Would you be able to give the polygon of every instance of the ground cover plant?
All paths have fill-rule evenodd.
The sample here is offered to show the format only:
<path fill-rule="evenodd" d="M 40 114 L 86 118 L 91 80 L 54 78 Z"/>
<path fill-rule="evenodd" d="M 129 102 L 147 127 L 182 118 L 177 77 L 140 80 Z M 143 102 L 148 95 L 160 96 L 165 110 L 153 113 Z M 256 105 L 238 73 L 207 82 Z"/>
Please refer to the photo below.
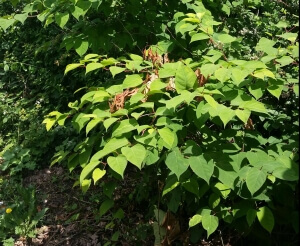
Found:
<path fill-rule="evenodd" d="M 103 241 L 108 245 L 132 244 L 141 245 L 147 237 L 152 245 L 201 245 L 204 241 L 213 245 L 237 245 L 244 242 L 265 245 L 296 245 L 299 231 L 298 173 L 299 83 L 298 1 L 236 0 L 232 1 L 190 0 L 174 1 L 146 0 L 142 1 L 91 0 L 1 1 L 0 38 L 9 41 L 1 45 L 2 60 L 0 117 L 2 157 L 0 168 L 3 178 L 16 177 L 21 180 L 40 167 L 62 165 L 74 178 L 74 189 L 81 189 L 85 197 L 91 196 L 98 209 L 93 218 L 100 221 L 107 215 L 110 222 L 104 225 L 110 236 Z M 132 205 L 142 208 L 143 219 L 136 231 L 125 234 L 121 224 L 128 224 L 128 208 Z M 33 43 L 31 37 L 37 37 Z"/>

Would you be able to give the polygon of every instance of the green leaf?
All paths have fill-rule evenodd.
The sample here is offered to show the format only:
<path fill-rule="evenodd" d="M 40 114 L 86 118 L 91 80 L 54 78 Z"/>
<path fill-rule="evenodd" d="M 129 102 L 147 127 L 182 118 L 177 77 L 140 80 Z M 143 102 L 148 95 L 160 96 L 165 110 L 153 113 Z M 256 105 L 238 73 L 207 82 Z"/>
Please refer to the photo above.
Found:
<path fill-rule="evenodd" d="M 184 90 L 195 89 L 197 86 L 197 78 L 195 72 L 189 67 L 184 65 L 180 65 L 178 69 L 175 76 L 175 86 L 178 93 L 180 93 Z"/>
<path fill-rule="evenodd" d="M 125 69 L 125 68 L 114 66 L 110 66 L 109 69 L 114 79 L 115 75 L 116 75 L 124 71 Z"/>
<path fill-rule="evenodd" d="M 293 61 L 294 63 L 294 59 L 289 56 L 284 56 L 279 59 L 274 60 L 279 63 L 280 63 L 280 67 L 283 67 L 292 63 Z"/>
<path fill-rule="evenodd" d="M 78 154 L 72 154 L 68 159 L 68 168 L 71 173 L 79 164 L 79 161 Z M 79 184 L 80 184 L 79 180 L 78 183 Z"/>
<path fill-rule="evenodd" d="M 41 21 L 42 22 L 44 22 L 46 18 L 50 15 L 50 9 L 47 9 L 43 11 L 37 15 L 37 19 Z M 31 11 L 33 10 L 29 11 L 29 12 L 33 12 Z"/>
<path fill-rule="evenodd" d="M 103 195 L 107 196 L 108 198 L 112 199 L 114 191 L 115 191 L 117 184 L 115 181 L 111 180 L 107 182 L 104 182 L 103 187 Z"/>
<path fill-rule="evenodd" d="M 64 74 L 66 74 L 70 71 L 75 69 L 81 66 L 83 66 L 83 64 L 79 63 L 75 63 L 77 64 L 68 64 L 66 67 Z"/>
<path fill-rule="evenodd" d="M 102 57 L 97 54 L 87 54 L 84 58 L 84 60 L 88 60 L 96 58 L 97 61 L 99 57 Z"/>
<path fill-rule="evenodd" d="M 152 46 L 151 47 L 153 52 L 157 52 L 160 55 L 164 54 L 169 53 L 172 51 L 174 45 L 174 41 L 170 40 L 161 40 L 163 41 L 159 41 L 156 45 Z"/>
<path fill-rule="evenodd" d="M 266 153 L 263 151 L 259 151 L 253 152 L 248 151 L 246 154 L 247 159 L 248 159 L 250 164 L 255 167 L 259 168 L 263 167 L 263 169 L 267 168 L 269 165 L 271 168 L 271 169 L 265 171 L 272 172 L 276 167 L 281 166 L 280 162 L 276 161 Z"/>
<path fill-rule="evenodd" d="M 142 93 L 138 93 L 140 92 L 137 93 L 132 96 L 131 96 L 130 100 L 130 104 L 134 104 L 140 102 L 141 102 L 141 100 L 146 96 Z"/>
<path fill-rule="evenodd" d="M 275 26 L 279 28 L 287 28 L 289 25 L 290 24 L 286 21 L 279 21 Z"/>
<path fill-rule="evenodd" d="M 222 4 L 222 6 L 221 10 L 225 13 L 228 15 L 226 16 L 230 16 L 230 11 L 231 7 L 227 5 L 227 2 L 226 4 Z"/>
<path fill-rule="evenodd" d="M 203 96 L 204 98 L 208 103 L 210 105 L 214 108 L 217 109 L 218 105 L 219 105 L 212 96 L 208 95 L 209 94 L 204 94 Z"/>
<path fill-rule="evenodd" d="M 86 67 L 86 74 L 94 70 L 104 67 L 101 63 L 88 63 Z"/>
<path fill-rule="evenodd" d="M 141 118 L 141 114 L 142 115 L 146 112 L 144 111 L 137 113 L 135 112 L 131 113 L 131 116 L 137 120 L 139 119 L 140 116 Z"/>
<path fill-rule="evenodd" d="M 223 83 L 224 82 L 230 79 L 231 75 L 231 73 L 229 69 L 222 67 L 220 68 L 219 68 L 215 71 L 214 75 L 216 78 L 217 79 L 221 82 Z"/>
<path fill-rule="evenodd" d="M 88 92 L 82 96 L 80 101 L 81 101 L 82 104 L 85 100 L 86 101 L 90 102 L 91 101 L 93 96 L 95 95 L 96 91 L 90 91 Z"/>
<path fill-rule="evenodd" d="M 277 53 L 277 49 L 272 46 L 274 46 L 276 42 L 263 37 L 264 38 L 261 38 L 255 48 L 256 48 L 257 51 L 262 51 L 268 54 L 269 55 L 276 55 Z"/>
<path fill-rule="evenodd" d="M 82 181 L 81 186 L 83 193 L 85 194 L 89 188 L 91 184 L 91 180 L 89 178 L 88 180 L 86 179 Z"/>
<path fill-rule="evenodd" d="M 158 132 L 160 136 L 163 140 L 165 144 L 163 145 L 167 148 L 170 149 L 176 146 L 177 144 L 177 137 L 176 133 L 175 133 L 168 128 L 166 127 L 163 128 L 158 130 Z"/>
<path fill-rule="evenodd" d="M 0 26 L 5 32 L 16 20 L 14 19 L 8 19 L 0 18 Z"/>
<path fill-rule="evenodd" d="M 208 203 L 210 208 L 214 209 L 215 208 L 218 206 L 221 200 L 220 196 L 218 194 L 214 193 L 212 193 L 209 197 Z"/>
<path fill-rule="evenodd" d="M 241 103 L 239 107 L 242 108 L 247 109 L 251 111 L 263 113 L 267 113 L 267 111 L 263 103 L 257 101 L 253 99 L 254 100 L 249 101 L 245 101 L 242 103 Z"/>
<path fill-rule="evenodd" d="M 163 64 L 162 68 L 159 71 L 159 78 L 166 78 L 170 77 L 175 76 L 177 69 L 182 66 L 181 63 L 177 62 L 178 63 L 169 63 Z"/>
<path fill-rule="evenodd" d="M 108 199 L 104 201 L 101 205 L 99 209 L 99 214 L 100 218 L 102 216 L 111 209 L 114 205 L 114 201 L 110 199 Z"/>
<path fill-rule="evenodd" d="M 133 60 L 143 61 L 143 57 L 135 54 L 129 54 L 129 57 Z"/>
<path fill-rule="evenodd" d="M 83 116 L 87 116 L 85 114 L 81 113 L 80 113 L 75 116 L 74 117 L 72 121 L 72 126 L 73 124 L 74 129 L 76 129 L 78 133 L 79 133 L 88 122 L 90 119 L 86 117 Z"/>
<path fill-rule="evenodd" d="M 217 177 L 223 184 L 232 189 L 234 189 L 236 185 L 235 186 L 235 181 L 238 177 L 238 175 L 235 171 L 231 170 L 231 166 L 229 163 L 225 162 L 224 163 L 220 162 L 222 163 L 217 163 L 217 164 L 222 167 L 217 167 L 216 173 Z"/>
<path fill-rule="evenodd" d="M 187 140 L 185 143 L 185 149 L 183 151 L 184 155 L 189 156 L 197 156 L 202 154 L 202 149 L 195 141 L 191 140 Z"/>
<path fill-rule="evenodd" d="M 139 61 L 127 61 L 126 66 L 126 67 L 128 70 L 135 71 L 135 70 L 139 72 L 145 67 L 142 67 L 141 64 L 143 62 Z"/>
<path fill-rule="evenodd" d="M 177 187 L 180 183 L 179 181 L 178 183 L 178 179 L 174 174 L 170 176 L 169 175 L 166 181 L 166 185 L 164 187 L 162 194 L 163 197 L 165 195 Z"/>
<path fill-rule="evenodd" d="M 78 20 L 79 20 L 80 16 L 84 16 L 87 12 L 91 6 L 93 4 L 89 1 L 88 1 L 78 0 L 80 1 L 75 1 L 77 2 L 76 6 L 74 6 L 71 10 L 73 16 Z"/>
<path fill-rule="evenodd" d="M 262 187 L 262 186 L 265 182 L 267 177 L 266 173 L 262 170 L 255 167 L 252 167 L 248 172 L 246 178 L 246 184 L 248 188 L 252 195 Z"/>
<path fill-rule="evenodd" d="M 222 183 L 218 182 L 212 186 L 213 191 L 219 194 L 225 199 L 226 199 L 231 192 L 231 189 Z"/>
<path fill-rule="evenodd" d="M 177 147 L 173 149 L 173 151 L 168 154 L 166 159 L 165 162 L 168 168 L 177 176 L 177 177 L 179 181 L 180 176 L 186 171 L 188 167 L 188 163 L 187 162 L 184 158 L 179 149 Z"/>
<path fill-rule="evenodd" d="M 274 96 L 275 96 L 278 100 L 282 92 L 284 85 L 282 84 L 276 84 L 268 86 L 267 90 Z"/>
<path fill-rule="evenodd" d="M 200 23 L 200 20 L 197 18 L 196 18 L 191 17 L 187 18 L 182 19 L 187 22 L 198 23 Z"/>
<path fill-rule="evenodd" d="M 82 184 L 82 183 L 89 174 L 101 163 L 97 160 L 91 160 L 90 163 L 87 164 L 83 169 L 80 175 L 80 184 Z"/>
<path fill-rule="evenodd" d="M 4 72 L 10 71 L 9 70 L 10 68 L 9 67 L 6 63 L 4 66 Z"/>
<path fill-rule="evenodd" d="M 102 65 L 105 66 L 115 65 L 118 61 L 113 58 L 106 58 L 108 59 L 103 59 L 101 62 Z"/>
<path fill-rule="evenodd" d="M 189 227 L 191 227 L 195 226 L 201 222 L 202 220 L 202 216 L 198 214 L 194 215 L 189 221 Z"/>
<path fill-rule="evenodd" d="M 111 241 L 116 242 L 118 241 L 120 233 L 120 231 L 116 231 L 116 233 L 115 231 L 111 238 Z"/>
<path fill-rule="evenodd" d="M 86 129 L 86 135 L 88 135 L 88 134 L 95 126 L 101 122 L 102 122 L 102 119 L 101 119 L 95 118 L 97 119 L 93 119 L 87 124 Z"/>
<path fill-rule="evenodd" d="M 217 36 L 217 39 L 221 42 L 225 44 L 226 43 L 230 43 L 235 41 L 236 39 L 236 38 L 228 34 L 221 34 Z"/>
<path fill-rule="evenodd" d="M 90 157 L 92 151 L 92 147 L 90 146 L 85 146 L 85 147 L 81 149 L 79 156 L 79 163 L 82 165 L 80 166 L 85 166 L 87 164 Z"/>
<path fill-rule="evenodd" d="M 294 45 L 290 48 L 292 48 L 292 50 L 291 54 L 293 58 L 299 58 L 299 46 L 297 45 L 298 46 Z"/>
<path fill-rule="evenodd" d="M 110 94 L 107 92 L 103 90 L 99 89 L 100 90 L 96 91 L 93 97 L 93 104 L 98 103 L 96 102 L 101 102 L 106 101 L 110 98 Z M 109 111 L 99 110 L 101 109 L 96 109 L 92 112 L 98 116 L 96 117 L 103 118 L 110 117 L 111 115 Z"/>
<path fill-rule="evenodd" d="M 22 14 L 18 14 L 14 15 L 14 19 L 20 21 L 23 25 L 28 16 L 28 13 L 24 13 Z"/>
<path fill-rule="evenodd" d="M 277 178 L 284 180 L 291 181 L 295 181 L 299 180 L 299 176 L 298 171 L 296 168 L 293 168 L 279 167 L 275 169 L 272 174 L 274 176 Z"/>
<path fill-rule="evenodd" d="M 201 40 L 209 39 L 210 38 L 207 34 L 203 33 L 198 33 L 194 34 L 191 38 L 191 39 L 190 43 Z"/>
<path fill-rule="evenodd" d="M 196 95 L 188 91 L 184 90 L 183 90 L 181 95 L 176 96 L 166 102 L 166 107 L 167 109 L 171 109 L 174 108 L 174 109 L 182 103 L 185 102 L 188 104 L 192 101 L 195 96 Z"/>
<path fill-rule="evenodd" d="M 262 61 L 252 60 L 253 61 L 248 61 L 243 64 L 242 67 L 246 69 L 249 69 L 249 71 L 252 70 L 252 71 L 256 69 L 263 68 L 267 68 L 267 67 Z"/>
<path fill-rule="evenodd" d="M 263 228 L 267 230 L 270 234 L 271 233 L 274 227 L 274 217 L 272 212 L 268 207 L 264 206 L 265 207 L 261 207 L 257 213 L 257 217 L 259 221 Z"/>
<path fill-rule="evenodd" d="M 270 70 L 266 69 L 262 69 L 255 71 L 253 74 L 253 76 L 258 78 L 263 79 L 266 77 L 275 78 L 275 76 Z"/>
<path fill-rule="evenodd" d="M 202 65 L 200 69 L 203 76 L 206 78 L 211 75 L 215 73 L 214 72 L 221 66 L 214 64 L 206 64 Z"/>
<path fill-rule="evenodd" d="M 141 103 L 134 107 L 134 109 L 141 108 L 145 108 L 152 109 L 153 111 L 154 107 L 154 102 L 143 102 L 145 103 Z"/>
<path fill-rule="evenodd" d="M 130 132 L 136 129 L 137 125 L 138 125 L 137 121 L 133 118 L 129 119 L 127 119 L 117 123 L 113 128 L 112 133 L 112 137 L 116 137 L 120 136 L 125 133 Z"/>
<path fill-rule="evenodd" d="M 288 40 L 292 42 L 295 42 L 297 38 L 298 34 L 299 33 L 295 33 L 287 32 L 289 33 L 285 33 L 281 35 L 277 35 L 275 36 L 280 37 L 284 39 Z"/>
<path fill-rule="evenodd" d="M 55 20 L 58 25 L 62 28 L 65 26 L 69 19 L 69 13 L 67 12 L 61 13 L 57 12 L 56 14 L 55 12 Z"/>
<path fill-rule="evenodd" d="M 120 208 L 113 214 L 113 218 L 116 219 L 120 219 L 120 220 L 124 218 L 124 210 L 121 208 Z"/>
<path fill-rule="evenodd" d="M 243 110 L 239 109 L 236 109 L 235 112 L 236 116 L 242 121 L 245 123 L 243 124 L 246 124 L 251 114 L 251 111 L 247 110 L 248 109 Z"/>
<path fill-rule="evenodd" d="M 249 89 L 249 91 L 255 98 L 257 100 L 262 97 L 265 91 L 266 83 L 266 82 L 262 80 L 258 80 L 254 83 L 256 84 L 251 84 L 248 89 Z"/>
<path fill-rule="evenodd" d="M 249 209 L 247 212 L 246 219 L 249 226 L 250 227 L 253 223 L 257 215 L 257 210 L 253 209 Z"/>
<path fill-rule="evenodd" d="M 127 164 L 127 160 L 125 156 L 123 155 L 119 155 L 116 157 L 109 156 L 107 159 L 107 162 L 110 167 L 111 168 L 116 172 L 122 176 L 123 179 L 124 172 L 126 168 Z"/>
<path fill-rule="evenodd" d="M 110 118 L 109 118 L 104 121 L 103 124 L 106 130 L 107 131 L 110 126 L 119 119 L 117 118 L 112 118 L 114 117 Z"/>
<path fill-rule="evenodd" d="M 155 131 L 154 131 L 150 133 L 149 132 L 148 130 L 144 135 L 140 136 L 139 135 L 135 135 L 134 138 L 136 141 L 145 145 L 156 147 L 157 141 L 157 135 Z M 145 129 L 148 127 L 146 126 L 144 129 Z M 149 130 L 151 130 L 150 128 Z"/>
<path fill-rule="evenodd" d="M 91 159 L 91 163 L 93 161 L 97 161 L 107 155 L 124 146 L 128 144 L 128 140 L 125 138 L 113 138 L 107 143 L 106 144 L 103 149 L 94 154 Z"/>
<path fill-rule="evenodd" d="M 231 69 L 231 77 L 233 81 L 236 85 L 238 85 L 245 80 L 246 77 L 250 74 L 249 70 L 245 70 L 240 68 L 235 68 Z"/>
<path fill-rule="evenodd" d="M 198 197 L 199 197 L 199 188 L 198 181 L 194 178 L 190 177 L 192 178 L 190 178 L 186 181 L 182 183 L 182 186 L 188 191 L 194 194 Z"/>
<path fill-rule="evenodd" d="M 160 226 L 160 224 L 156 221 L 152 223 L 153 231 L 153 233 L 155 237 L 154 246 L 160 246 L 162 241 L 165 237 L 167 232 L 165 228 Z"/>
<path fill-rule="evenodd" d="M 238 171 L 242 168 L 241 167 L 243 161 L 246 157 L 246 153 L 244 152 L 240 152 L 227 156 L 232 160 L 229 160 L 230 165 L 231 165 L 235 172 L 240 172 Z"/>
<path fill-rule="evenodd" d="M 214 171 L 214 165 L 213 161 L 211 161 L 207 162 L 203 156 L 191 156 L 188 160 L 188 162 L 191 168 L 196 175 L 204 180 L 209 184 L 209 181 Z"/>
<path fill-rule="evenodd" d="M 54 118 L 46 118 L 42 123 L 46 124 L 46 130 L 49 131 L 55 123 L 56 121 L 56 119 Z"/>
<path fill-rule="evenodd" d="M 142 163 L 146 157 L 146 150 L 143 145 L 139 144 L 137 144 L 131 147 L 123 147 L 121 150 L 122 154 L 127 158 L 127 160 L 136 166 L 140 169 L 141 169 Z"/>
<path fill-rule="evenodd" d="M 206 214 L 202 216 L 202 223 L 203 227 L 207 232 L 207 238 L 216 230 L 219 224 L 219 221 L 217 217 L 213 215 Z"/>
<path fill-rule="evenodd" d="M 123 89 L 131 88 L 135 87 L 134 88 L 138 86 L 143 83 L 143 81 L 141 77 L 139 76 L 141 75 L 134 74 L 132 75 L 127 75 L 124 81 L 123 82 Z"/>
<path fill-rule="evenodd" d="M 204 55 L 203 58 L 204 58 L 212 63 L 214 63 L 222 57 L 222 53 L 221 52 L 217 52 L 211 56 L 208 56 Z M 211 53 L 212 52 L 208 52 L 207 54 Z"/>
<path fill-rule="evenodd" d="M 157 80 L 152 81 L 150 85 L 150 90 L 151 92 L 156 91 L 160 91 L 165 88 L 166 88 L 167 84 L 163 82 L 159 79 L 155 79 Z"/>
<path fill-rule="evenodd" d="M 157 149 L 153 149 L 152 151 L 148 150 L 147 150 L 146 154 L 145 163 L 147 165 L 151 165 L 155 163 L 159 160 L 159 155 Z"/>
<path fill-rule="evenodd" d="M 263 56 L 261 59 L 262 62 L 266 64 L 273 60 L 278 56 L 275 55 L 266 55 L 268 56 Z"/>
<path fill-rule="evenodd" d="M 94 181 L 94 184 L 96 184 L 98 180 L 102 178 L 106 173 L 106 170 L 101 170 L 100 168 L 96 168 L 93 172 L 92 177 Z"/>
<path fill-rule="evenodd" d="M 15 7 L 17 6 L 17 4 L 21 1 L 19 0 L 10 0 L 11 4 Z M 7 246 L 9 246 L 8 244 Z M 5 246 L 6 246 L 6 245 L 5 244 Z"/>
<path fill-rule="evenodd" d="M 87 51 L 89 46 L 89 42 L 84 40 L 80 40 L 80 42 L 79 40 L 80 44 L 76 46 L 75 50 L 79 56 L 80 56 L 84 55 Z"/>
<path fill-rule="evenodd" d="M 194 24 L 186 23 L 185 21 L 181 21 L 177 23 L 175 27 L 176 34 L 180 32 L 183 35 L 187 32 L 194 30 L 197 26 L 198 25 L 192 25 Z"/>
<path fill-rule="evenodd" d="M 235 111 L 223 105 L 219 105 L 219 112 L 218 114 L 224 125 L 224 129 L 225 127 L 229 121 L 231 121 L 236 114 L 235 115 Z"/>

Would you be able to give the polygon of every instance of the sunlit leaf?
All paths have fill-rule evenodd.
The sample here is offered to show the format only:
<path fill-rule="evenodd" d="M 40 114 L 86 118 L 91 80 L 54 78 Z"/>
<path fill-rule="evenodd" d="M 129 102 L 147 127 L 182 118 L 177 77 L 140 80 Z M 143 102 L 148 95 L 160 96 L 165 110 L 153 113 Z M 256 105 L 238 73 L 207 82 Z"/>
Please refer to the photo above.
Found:
<path fill-rule="evenodd" d="M 272 211 L 267 207 L 266 206 L 259 208 L 259 211 L 257 213 L 257 217 L 259 221 L 263 228 L 267 230 L 270 234 L 271 233 L 274 227 L 275 222 L 274 221 L 274 217 Z"/>
<path fill-rule="evenodd" d="M 116 172 L 122 176 L 123 177 L 125 169 L 127 165 L 127 160 L 125 156 L 123 155 L 119 155 L 116 157 L 110 156 L 107 158 L 107 162 L 110 167 L 111 168 Z"/>
<path fill-rule="evenodd" d="M 55 20 L 58 25 L 62 28 L 65 26 L 69 19 L 69 13 L 67 12 L 61 13 L 57 12 L 55 15 Z"/>
<path fill-rule="evenodd" d="M 207 232 L 207 238 L 216 230 L 219 224 L 219 221 L 217 217 L 213 215 L 207 214 L 206 214 L 202 216 L 202 223 L 203 227 Z"/>
<path fill-rule="evenodd" d="M 92 177 L 94 181 L 94 184 L 96 184 L 98 180 L 102 178 L 106 173 L 106 170 L 101 170 L 100 168 L 96 168 L 93 172 Z"/>

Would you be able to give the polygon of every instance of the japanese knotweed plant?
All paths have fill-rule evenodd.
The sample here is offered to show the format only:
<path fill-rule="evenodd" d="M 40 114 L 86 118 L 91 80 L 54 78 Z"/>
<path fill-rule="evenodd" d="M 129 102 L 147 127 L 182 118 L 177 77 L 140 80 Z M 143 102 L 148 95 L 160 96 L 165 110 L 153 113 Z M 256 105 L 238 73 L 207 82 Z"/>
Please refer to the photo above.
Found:
<path fill-rule="evenodd" d="M 170 61 L 166 52 L 161 52 L 159 45 L 145 49 L 142 56 L 131 54 L 126 57 L 114 58 L 96 54 L 88 54 L 78 63 L 70 64 L 66 67 L 65 74 L 74 69 L 85 69 L 86 74 L 96 70 L 111 73 L 112 79 L 107 82 L 102 82 L 100 87 L 89 88 L 79 101 L 69 103 L 70 111 L 66 113 L 51 112 L 44 121 L 48 130 L 55 124 L 64 125 L 67 118 L 71 119 L 72 125 L 79 133 L 83 131 L 86 137 L 71 151 L 57 153 L 52 164 L 66 159 L 71 172 L 77 167 L 82 168 L 79 183 L 84 192 L 110 171 L 123 177 L 129 166 L 136 166 L 139 170 L 156 169 L 162 184 L 161 201 L 171 212 L 176 213 L 181 205 L 189 216 L 189 227 L 203 227 L 209 237 L 222 222 L 237 228 L 244 223 L 250 228 L 257 220 L 270 234 L 284 212 L 297 214 L 295 193 L 298 176 L 297 104 L 292 111 L 285 104 L 297 97 L 295 89 L 295 77 L 287 75 L 283 72 L 283 68 L 293 69 L 294 64 L 298 61 L 298 44 L 295 33 L 286 33 L 272 39 L 261 38 L 255 48 L 253 59 L 248 60 L 232 55 L 240 40 L 227 33 L 215 33 L 214 26 L 221 24 L 213 20 L 212 15 L 207 11 L 202 13 L 180 13 L 174 18 L 176 32 L 191 36 L 191 42 L 208 43 L 207 48 L 202 56 L 174 61 Z M 293 225 L 294 229 L 298 230 L 296 216 L 289 216 L 284 223 Z M 286 123 L 289 129 L 284 128 Z"/>

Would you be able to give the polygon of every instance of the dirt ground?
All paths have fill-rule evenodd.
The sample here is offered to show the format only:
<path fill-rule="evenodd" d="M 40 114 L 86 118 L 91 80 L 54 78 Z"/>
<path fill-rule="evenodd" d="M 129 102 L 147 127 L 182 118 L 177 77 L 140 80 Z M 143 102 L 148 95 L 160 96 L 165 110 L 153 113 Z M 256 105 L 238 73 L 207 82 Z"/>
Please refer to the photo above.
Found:
<path fill-rule="evenodd" d="M 31 185 L 36 187 L 37 196 L 39 209 L 48 208 L 47 212 L 43 220 L 43 225 L 38 230 L 37 238 L 33 239 L 30 245 L 58 246 L 61 245 L 84 246 L 97 246 L 104 245 L 103 242 L 107 241 L 108 237 L 111 236 L 111 231 L 104 229 L 109 220 L 110 219 L 103 217 L 104 218 L 97 222 L 94 218 L 94 211 L 97 204 L 91 202 L 82 195 L 82 193 L 78 187 L 73 187 L 74 182 L 66 176 L 66 171 L 61 167 L 52 167 L 54 168 L 36 171 L 24 180 L 24 186 Z M 20 238 L 16 243 L 17 246 L 29 245 Z M 125 242 L 118 245 L 128 245 Z"/>
<path fill-rule="evenodd" d="M 15 246 L 27 246 L 31 245 L 36 246 L 40 245 L 49 246 L 61 246 L 65 245 L 78 246 L 101 246 L 112 245 L 129 246 L 133 245 L 150 246 L 154 246 L 154 237 L 150 231 L 144 240 L 139 239 L 136 244 L 134 234 L 139 232 L 133 230 L 140 224 L 148 225 L 148 228 L 152 228 L 150 224 L 154 222 L 145 220 L 145 215 L 141 212 L 142 210 L 135 205 L 123 207 L 125 215 L 125 218 L 113 229 L 104 229 L 111 221 L 111 217 L 103 215 L 100 220 L 95 218 L 95 214 L 99 208 L 99 203 L 90 198 L 92 194 L 99 194 L 99 191 L 92 189 L 91 194 L 88 192 L 84 197 L 80 188 L 73 186 L 76 179 L 72 180 L 69 175 L 68 171 L 58 166 L 34 171 L 33 174 L 24 179 L 24 186 L 32 185 L 36 188 L 36 192 L 38 204 L 38 209 L 48 208 L 45 216 L 38 230 L 37 236 L 29 243 L 21 238 L 15 243 Z M 131 184 L 127 181 L 123 188 L 115 190 L 113 199 L 118 202 L 122 203 L 122 199 L 127 199 L 128 194 L 133 190 L 136 183 Z M 202 241 L 197 245 L 215 246 L 219 245 L 226 246 L 232 246 L 228 241 L 219 236 L 217 236 L 210 241 Z M 114 242 L 110 241 L 114 231 L 117 228 L 121 235 L 118 240 Z M 99 186 L 94 186 L 94 189 L 99 189 Z M 192 245 L 188 243 L 186 245 Z"/>

